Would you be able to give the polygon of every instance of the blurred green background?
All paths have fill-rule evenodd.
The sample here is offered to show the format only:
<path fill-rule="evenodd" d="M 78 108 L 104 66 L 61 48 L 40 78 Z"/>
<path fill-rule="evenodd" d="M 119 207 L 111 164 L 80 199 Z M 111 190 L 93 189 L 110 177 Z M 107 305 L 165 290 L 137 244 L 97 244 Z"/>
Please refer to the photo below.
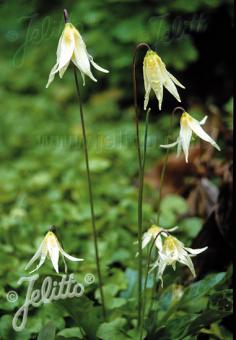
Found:
<path fill-rule="evenodd" d="M 86 43 L 89 52 L 97 63 L 111 72 L 107 75 L 93 70 L 99 83 L 94 83 L 88 78 L 82 91 L 87 128 L 97 224 L 99 232 L 103 272 L 106 279 L 109 308 L 115 313 L 121 307 L 125 315 L 126 299 L 117 294 L 128 287 L 127 272 L 135 271 L 137 264 L 135 260 L 136 247 L 133 243 L 137 238 L 137 162 L 132 92 L 131 65 L 135 45 L 141 42 L 149 43 L 161 56 L 170 70 L 187 88 L 179 91 L 185 108 L 199 118 L 206 114 L 209 106 L 213 105 L 220 111 L 222 121 L 227 129 L 232 129 L 232 50 L 233 0 L 117 1 L 113 0 L 49 1 L 1 1 L 0 28 L 1 32 L 0 79 L 0 163 L 0 225 L 1 321 L 0 339 L 34 339 L 44 323 L 49 319 L 55 319 L 56 307 L 48 306 L 33 313 L 26 331 L 20 335 L 11 331 L 11 318 L 16 307 L 5 300 L 6 292 L 17 287 L 18 278 L 25 275 L 24 266 L 37 248 L 49 225 L 53 224 L 57 226 L 66 251 L 85 260 L 81 265 L 68 264 L 79 275 L 95 271 L 93 244 L 82 143 L 82 134 L 72 70 L 68 69 L 61 81 L 57 76 L 49 89 L 44 88 L 50 71 L 55 62 L 57 43 L 63 28 L 63 8 L 67 8 L 73 24 L 78 28 Z M 178 104 L 170 94 L 164 91 L 163 112 L 158 112 L 156 99 L 151 100 L 151 121 L 148 145 L 147 168 L 151 168 L 165 153 L 158 147 L 165 139 L 171 110 Z M 186 199 L 174 193 L 165 196 L 162 206 L 161 225 L 167 228 L 176 224 L 177 215 L 188 210 Z M 144 229 L 148 228 L 154 219 L 158 191 L 148 185 L 145 189 L 144 218 Z M 191 222 L 194 228 L 183 228 L 179 235 L 189 244 L 201 228 L 203 221 L 198 215 L 193 219 L 181 221 L 185 226 Z M 142 75 L 142 65 L 143 51 L 138 62 L 138 83 L 139 103 L 142 108 L 144 93 Z M 65 315 L 59 311 L 56 321 L 57 330 L 65 328 Z M 41 273 L 52 273 L 48 260 Z M 219 339 L 231 339 L 226 330 L 221 330 L 225 335 Z M 218 157 L 226 161 L 228 156 L 223 152 Z M 224 148 L 226 141 L 219 137 L 219 144 Z M 140 120 L 144 119 L 141 111 Z"/>

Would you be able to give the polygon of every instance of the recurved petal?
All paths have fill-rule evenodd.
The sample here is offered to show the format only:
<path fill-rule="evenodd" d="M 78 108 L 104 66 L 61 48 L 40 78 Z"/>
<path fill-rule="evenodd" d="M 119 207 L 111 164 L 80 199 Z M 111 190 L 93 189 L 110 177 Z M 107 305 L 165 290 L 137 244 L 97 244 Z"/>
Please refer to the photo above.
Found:
<path fill-rule="evenodd" d="M 168 91 L 175 97 L 178 102 L 181 102 L 181 100 L 176 87 L 173 81 L 169 76 L 168 73 L 167 75 L 163 83 L 163 84 Z"/>
<path fill-rule="evenodd" d="M 160 147 L 165 148 L 171 148 L 176 146 L 179 142 L 178 138 L 175 142 L 169 144 L 161 145 L 160 146 Z"/>
<path fill-rule="evenodd" d="M 36 268 L 29 273 L 31 274 L 39 269 L 44 263 L 46 259 L 47 255 L 47 253 L 42 253 L 41 256 L 40 261 Z"/>
<path fill-rule="evenodd" d="M 219 151 L 220 151 L 220 148 L 214 140 L 204 131 L 199 122 L 195 119 L 191 117 L 192 119 L 189 120 L 189 125 L 191 129 L 192 129 L 195 134 L 205 141 L 210 143 L 213 146 Z"/>
<path fill-rule="evenodd" d="M 61 248 L 60 249 L 61 254 L 67 258 L 71 261 L 75 261 L 73 262 L 80 261 L 84 261 L 84 259 L 80 259 L 72 256 L 68 254 Z"/>
<path fill-rule="evenodd" d="M 158 265 L 159 267 L 159 259 L 155 261 L 151 266 L 151 268 L 149 272 L 150 274 Z"/>
<path fill-rule="evenodd" d="M 56 63 L 51 70 L 50 74 L 49 75 L 48 81 L 46 87 L 47 88 L 48 88 L 50 84 L 51 84 L 55 77 L 55 72 L 56 74 L 55 70 L 56 71 L 58 67 L 58 63 Z"/>
<path fill-rule="evenodd" d="M 176 231 L 176 230 L 180 227 L 176 226 L 175 227 L 168 229 L 165 231 L 172 232 Z"/>
<path fill-rule="evenodd" d="M 92 57 L 89 55 L 91 64 L 93 65 L 93 67 L 99 71 L 106 73 L 109 73 L 109 71 L 101 67 L 96 63 L 94 62 Z"/>
<path fill-rule="evenodd" d="M 158 269 L 157 278 L 161 280 L 161 285 L 163 288 L 163 275 L 167 264 L 164 261 L 160 260 L 159 259 Z"/>
<path fill-rule="evenodd" d="M 194 249 L 186 247 L 183 248 L 188 252 L 193 255 L 197 255 L 207 250 L 208 249 L 207 245 L 206 247 L 198 249 Z"/>
<path fill-rule="evenodd" d="M 209 116 L 205 116 L 199 123 L 201 124 L 199 125 L 204 125 L 208 117 Z"/>
<path fill-rule="evenodd" d="M 167 73 L 168 75 L 175 84 L 184 89 L 185 89 L 185 86 L 182 85 L 171 73 L 167 71 Z"/>
<path fill-rule="evenodd" d="M 25 271 L 26 270 L 40 257 L 42 252 L 44 241 L 40 244 L 40 245 L 36 253 L 35 254 L 27 264 L 25 267 Z"/>

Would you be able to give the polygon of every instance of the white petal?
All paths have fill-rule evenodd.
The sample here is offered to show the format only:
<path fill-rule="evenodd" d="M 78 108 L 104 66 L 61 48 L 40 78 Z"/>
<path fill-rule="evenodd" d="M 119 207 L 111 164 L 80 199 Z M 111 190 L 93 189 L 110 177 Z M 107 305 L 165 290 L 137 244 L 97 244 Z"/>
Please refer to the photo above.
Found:
<path fill-rule="evenodd" d="M 44 242 L 44 240 L 40 245 L 37 251 L 33 257 L 31 259 L 25 267 L 25 271 L 26 270 L 38 259 L 41 255 Z"/>
<path fill-rule="evenodd" d="M 169 232 L 174 232 L 175 231 L 180 227 L 176 226 L 174 227 L 169 229 L 165 229 Z"/>
<path fill-rule="evenodd" d="M 174 83 L 169 76 L 165 79 L 165 80 L 163 84 L 170 93 L 176 98 L 178 102 L 181 102 L 181 100 L 176 87 Z"/>
<path fill-rule="evenodd" d="M 165 148 L 171 148 L 176 146 L 179 142 L 178 138 L 175 142 L 169 144 L 161 145 L 160 146 L 160 147 Z"/>
<path fill-rule="evenodd" d="M 159 103 L 159 109 L 160 111 L 162 107 L 163 95 L 163 84 L 159 81 L 153 81 L 151 84 L 152 88 L 154 91 L 156 96 Z"/>
<path fill-rule="evenodd" d="M 181 146 L 182 148 L 181 142 L 179 137 L 178 136 L 178 140 L 177 153 L 177 157 L 179 157 L 181 152 Z"/>
<path fill-rule="evenodd" d="M 193 276 L 195 277 L 196 275 L 193 263 L 190 257 L 188 256 L 185 257 L 181 259 L 179 259 L 179 262 L 187 266 L 190 270 Z"/>
<path fill-rule="evenodd" d="M 181 124 L 180 133 L 180 140 L 183 151 L 185 155 L 186 164 L 187 162 L 188 164 L 188 155 L 190 143 L 192 135 L 192 131 L 187 125 L 183 126 Z"/>
<path fill-rule="evenodd" d="M 41 256 L 40 261 L 36 268 L 29 273 L 31 274 L 39 269 L 44 263 L 46 259 L 47 255 L 47 253 L 42 253 Z"/>
<path fill-rule="evenodd" d="M 152 237 L 152 236 L 151 234 L 147 232 L 148 233 L 144 233 L 142 240 L 142 249 L 144 249 L 150 241 Z"/>
<path fill-rule="evenodd" d="M 201 253 L 207 250 L 209 248 L 207 247 L 206 247 L 198 249 L 194 249 L 186 247 L 184 247 L 185 250 L 191 254 L 196 255 Z"/>
<path fill-rule="evenodd" d="M 94 68 L 98 70 L 99 71 L 106 73 L 109 73 L 109 71 L 101 67 L 96 63 L 94 62 L 92 57 L 90 55 L 90 61 Z"/>
<path fill-rule="evenodd" d="M 162 249 L 162 242 L 161 235 L 159 235 L 156 239 L 155 244 L 158 250 L 161 251 Z"/>
<path fill-rule="evenodd" d="M 73 262 L 80 261 L 84 261 L 84 259 L 82 259 L 76 258 L 68 254 L 61 248 L 60 249 L 60 253 L 61 251 L 62 255 L 69 259 L 71 261 L 75 261 Z"/>
<path fill-rule="evenodd" d="M 204 125 L 208 117 L 209 116 L 205 116 L 200 122 L 200 125 Z"/>
<path fill-rule="evenodd" d="M 90 77 L 93 81 L 97 82 L 96 78 L 94 77 L 92 73 L 91 74 L 90 62 L 86 48 L 86 46 L 81 36 L 77 30 L 74 35 L 75 41 L 75 46 L 74 53 L 72 57 L 72 60 L 74 64 L 78 67 L 81 72 Z"/>
<path fill-rule="evenodd" d="M 51 84 L 54 79 L 55 75 L 55 70 L 57 69 L 58 65 L 58 63 L 56 63 L 51 70 L 50 74 L 49 75 L 48 81 L 46 87 L 47 88 L 48 88 L 50 84 Z"/>
<path fill-rule="evenodd" d="M 158 269 L 157 278 L 161 280 L 161 285 L 163 288 L 163 275 L 167 264 L 163 261 L 160 260 L 158 265 Z"/>
<path fill-rule="evenodd" d="M 58 245 L 54 244 L 53 245 L 49 245 L 48 248 L 49 255 L 52 262 L 54 268 L 57 273 L 59 273 L 58 265 L 59 259 L 59 249 Z"/>
<path fill-rule="evenodd" d="M 188 120 L 189 125 L 195 134 L 205 141 L 210 143 L 212 145 L 218 150 L 220 151 L 220 149 L 216 142 L 204 131 L 199 122 L 195 119 L 191 117 L 192 118 Z"/>
<path fill-rule="evenodd" d="M 62 78 L 69 65 L 70 61 L 68 61 L 68 62 L 63 68 L 59 69 L 59 77 Z"/>
<path fill-rule="evenodd" d="M 180 87 L 184 89 L 185 89 L 185 86 L 182 85 L 171 73 L 167 71 L 167 73 L 173 82 Z"/>
<path fill-rule="evenodd" d="M 144 110 L 146 110 L 149 102 L 150 93 L 151 89 L 151 86 L 150 85 L 146 87 L 145 93 L 144 106 Z"/>
<path fill-rule="evenodd" d="M 75 45 L 74 37 L 73 33 L 73 29 L 68 26 L 66 26 L 62 34 L 62 36 L 59 42 L 58 47 L 57 55 L 58 61 L 57 59 L 58 65 L 58 70 L 62 69 L 67 63 L 71 60 Z"/>
<path fill-rule="evenodd" d="M 151 268 L 149 272 L 150 274 L 159 264 L 159 259 L 155 261 L 151 266 Z"/>

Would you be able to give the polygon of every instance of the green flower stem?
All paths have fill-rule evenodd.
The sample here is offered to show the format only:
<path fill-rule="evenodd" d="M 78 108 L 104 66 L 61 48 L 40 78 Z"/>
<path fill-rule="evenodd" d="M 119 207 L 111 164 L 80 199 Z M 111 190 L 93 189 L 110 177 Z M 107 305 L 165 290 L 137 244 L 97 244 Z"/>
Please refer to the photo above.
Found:
<path fill-rule="evenodd" d="M 142 210 L 143 202 L 143 195 L 144 179 L 145 167 L 146 159 L 147 143 L 148 131 L 149 119 L 150 109 L 147 110 L 146 118 L 145 131 L 144 138 L 144 142 L 143 159 L 142 166 L 140 170 L 139 183 L 138 204 L 138 240 L 139 241 L 138 245 L 139 259 L 139 292 L 138 299 L 139 297 L 138 303 L 139 301 L 138 308 L 138 325 L 142 324 L 141 323 L 142 305 L 142 226 L 143 208 Z"/>
<path fill-rule="evenodd" d="M 144 48 L 150 49 L 149 45 L 145 43 L 141 43 L 136 46 L 133 59 L 132 68 L 133 93 L 134 99 L 135 116 L 136 134 L 136 142 L 138 158 L 139 168 L 139 183 L 138 206 L 138 250 L 139 254 L 138 259 L 138 327 L 141 321 L 142 299 L 142 239 L 142 211 L 143 189 L 143 184 L 145 163 L 146 153 L 146 149 L 147 135 L 149 115 L 149 110 L 147 113 L 146 119 L 145 138 L 144 147 L 143 162 L 142 159 L 141 148 L 139 126 L 139 112 L 137 96 L 137 88 L 136 69 L 136 65 L 137 53 L 139 49 Z"/>
<path fill-rule="evenodd" d="M 152 243 L 148 253 L 147 267 L 146 272 L 144 284 L 143 298 L 142 309 L 142 313 L 140 329 L 140 340 L 142 340 L 143 334 L 143 330 L 145 315 L 146 297 L 147 283 L 148 279 L 149 269 L 151 258 L 152 251 L 156 241 L 159 236 L 163 233 L 169 235 L 169 233 L 165 231 L 160 231 L 156 236 Z"/>
<path fill-rule="evenodd" d="M 89 197 L 91 213 L 92 225 L 94 240 L 95 255 L 97 271 L 99 288 L 101 297 L 103 316 L 105 320 L 106 316 L 106 311 L 103 290 L 102 277 L 101 273 L 99 256 L 98 243 L 98 239 L 95 221 L 94 205 L 92 189 L 91 177 L 89 163 L 88 149 L 87 144 L 87 140 L 85 124 L 84 120 L 83 107 L 81 97 L 79 84 L 77 75 L 77 71 L 75 66 L 73 66 L 74 74 L 75 81 L 79 104 L 81 122 L 83 138 L 84 151 L 85 157 L 86 167 L 88 186 Z"/>

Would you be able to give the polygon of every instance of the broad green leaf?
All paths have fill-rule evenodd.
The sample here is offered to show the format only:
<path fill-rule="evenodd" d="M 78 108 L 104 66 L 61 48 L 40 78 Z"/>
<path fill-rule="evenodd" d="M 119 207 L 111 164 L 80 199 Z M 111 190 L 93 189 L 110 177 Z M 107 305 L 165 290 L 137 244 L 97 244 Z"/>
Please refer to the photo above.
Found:
<path fill-rule="evenodd" d="M 58 333 L 57 332 L 57 336 L 59 336 L 69 339 L 74 338 L 83 339 L 84 337 L 84 335 L 80 328 L 76 327 L 70 327 L 72 328 L 67 328 L 63 330 Z"/>
<path fill-rule="evenodd" d="M 53 340 L 55 339 L 56 329 L 56 328 L 53 322 L 51 320 L 49 323 L 42 327 L 42 328 L 38 336 L 37 340 L 43 340 L 48 339 Z"/>
<path fill-rule="evenodd" d="M 99 339 L 106 340 L 124 340 L 125 338 L 125 333 L 123 329 L 126 323 L 126 320 L 122 318 L 118 318 L 114 320 L 113 321 L 101 324 L 97 332 L 97 336 Z"/>

